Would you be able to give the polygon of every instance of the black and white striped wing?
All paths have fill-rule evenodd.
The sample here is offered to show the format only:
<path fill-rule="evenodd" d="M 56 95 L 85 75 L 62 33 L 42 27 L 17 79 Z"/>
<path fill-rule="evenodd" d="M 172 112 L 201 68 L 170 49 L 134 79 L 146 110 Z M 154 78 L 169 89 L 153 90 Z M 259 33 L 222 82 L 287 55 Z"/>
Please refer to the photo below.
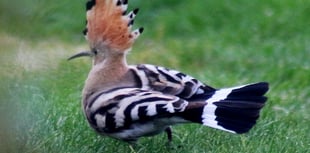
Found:
<path fill-rule="evenodd" d="M 137 88 L 121 88 L 119 89 L 115 89 L 99 93 L 89 100 L 85 108 L 87 113 L 86 115 L 89 120 L 91 125 L 99 132 L 102 132 L 106 134 L 117 134 L 113 136 L 120 139 L 125 139 L 138 137 L 150 134 L 151 133 L 156 133 L 157 130 L 161 131 L 163 127 L 183 121 L 185 120 L 174 116 L 178 113 L 184 111 L 188 103 L 188 102 L 175 96 L 165 95 L 159 92 L 144 90 Z M 137 128 L 140 124 L 142 127 Z M 168 117 L 170 120 L 166 121 Z"/>
<path fill-rule="evenodd" d="M 169 94 L 177 96 L 184 99 L 189 99 L 197 97 L 204 94 L 213 93 L 215 92 L 215 89 L 209 86 L 190 76 L 175 70 L 173 70 L 158 66 L 146 64 L 140 64 L 142 65 L 131 66 L 131 69 L 134 70 L 141 81 L 142 87 L 142 89 L 148 89 L 162 92 L 166 94 Z"/>

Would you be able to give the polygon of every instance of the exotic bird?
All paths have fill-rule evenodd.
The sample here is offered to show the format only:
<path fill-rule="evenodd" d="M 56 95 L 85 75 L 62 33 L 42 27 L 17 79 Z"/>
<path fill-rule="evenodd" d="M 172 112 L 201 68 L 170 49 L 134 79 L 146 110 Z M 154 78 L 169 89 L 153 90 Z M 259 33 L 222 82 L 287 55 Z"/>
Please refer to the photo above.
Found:
<path fill-rule="evenodd" d="M 132 46 L 135 41 L 143 31 L 143 28 L 132 30 L 134 19 L 138 12 L 138 8 L 127 13 L 128 0 L 89 0 L 86 4 L 87 14 L 87 25 L 85 30 L 83 31 L 90 47 L 90 51 L 78 53 L 69 58 L 69 60 L 83 56 L 90 56 L 93 61 L 93 65 L 88 75 L 82 94 L 82 106 L 87 120 L 89 124 L 94 130 L 100 134 L 128 142 L 136 142 L 140 137 L 147 136 L 152 136 L 163 132 L 167 132 L 168 142 L 172 141 L 172 133 L 171 126 L 184 123 L 197 123 L 206 126 L 233 133 L 241 134 L 249 131 L 254 125 L 259 117 L 260 111 L 267 99 L 264 95 L 268 90 L 268 83 L 262 82 L 227 88 L 217 89 L 207 85 L 192 77 L 181 72 L 163 67 L 148 64 L 128 65 L 126 59 L 126 54 L 131 50 Z"/>

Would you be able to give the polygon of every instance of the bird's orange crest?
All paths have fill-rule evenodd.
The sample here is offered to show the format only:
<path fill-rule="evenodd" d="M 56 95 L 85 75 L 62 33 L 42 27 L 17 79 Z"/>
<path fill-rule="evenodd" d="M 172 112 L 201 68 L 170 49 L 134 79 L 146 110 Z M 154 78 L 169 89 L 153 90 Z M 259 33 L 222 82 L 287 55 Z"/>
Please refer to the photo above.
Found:
<path fill-rule="evenodd" d="M 137 9 L 133 10 L 127 14 L 128 0 L 89 0 L 86 5 L 87 13 L 87 24 L 86 28 L 84 32 L 86 38 L 89 42 L 91 46 L 99 44 L 107 48 L 112 50 L 125 51 L 131 48 L 131 47 L 134 42 L 143 31 L 143 27 L 132 31 L 131 29 L 134 22 L 134 18 L 139 10 Z"/>

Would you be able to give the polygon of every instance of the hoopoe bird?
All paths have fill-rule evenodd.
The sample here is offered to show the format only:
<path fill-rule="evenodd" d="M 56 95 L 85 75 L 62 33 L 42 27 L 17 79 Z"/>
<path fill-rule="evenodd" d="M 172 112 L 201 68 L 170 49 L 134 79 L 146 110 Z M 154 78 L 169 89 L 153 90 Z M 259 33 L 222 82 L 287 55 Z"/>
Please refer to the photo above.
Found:
<path fill-rule="evenodd" d="M 100 134 L 128 142 L 135 142 L 141 137 L 155 135 L 166 131 L 169 143 L 172 139 L 171 125 L 187 123 L 196 123 L 232 133 L 240 134 L 248 132 L 254 125 L 259 117 L 260 111 L 267 99 L 264 95 L 268 90 L 268 83 L 262 82 L 228 88 L 216 89 L 207 85 L 192 77 L 181 72 L 163 67 L 147 64 L 131 65 L 127 65 L 126 54 L 131 50 L 132 46 L 135 41 L 143 31 L 143 28 L 132 30 L 134 19 L 138 12 L 138 8 L 127 13 L 128 0 L 89 0 L 86 5 L 87 11 L 87 26 L 84 32 L 86 38 L 90 46 L 90 51 L 78 53 L 69 58 L 70 60 L 82 56 L 90 56 L 93 60 L 93 65 L 90 71 L 83 90 L 82 102 L 83 110 L 89 124 L 94 130 Z"/>

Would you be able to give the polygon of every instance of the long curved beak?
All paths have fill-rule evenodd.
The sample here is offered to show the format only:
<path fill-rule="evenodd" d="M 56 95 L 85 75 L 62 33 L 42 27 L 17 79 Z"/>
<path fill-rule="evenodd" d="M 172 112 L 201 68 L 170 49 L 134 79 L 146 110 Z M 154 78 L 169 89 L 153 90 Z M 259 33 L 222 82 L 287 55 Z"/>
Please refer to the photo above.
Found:
<path fill-rule="evenodd" d="M 88 56 L 92 56 L 92 53 L 88 51 L 84 51 L 86 52 L 81 52 L 74 55 L 68 58 L 67 60 L 71 60 L 79 57 Z"/>

